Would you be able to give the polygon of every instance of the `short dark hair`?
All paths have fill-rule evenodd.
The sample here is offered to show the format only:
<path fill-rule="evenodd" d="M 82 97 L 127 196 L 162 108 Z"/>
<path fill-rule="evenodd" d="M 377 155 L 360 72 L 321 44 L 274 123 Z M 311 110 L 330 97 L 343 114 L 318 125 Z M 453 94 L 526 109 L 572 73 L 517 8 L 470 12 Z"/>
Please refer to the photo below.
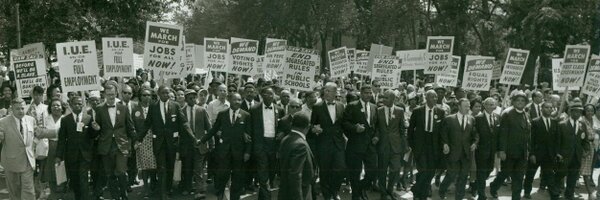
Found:
<path fill-rule="evenodd" d="M 62 91 L 62 90 L 59 85 L 55 84 L 51 84 L 46 90 L 46 96 L 48 100 L 52 99 L 52 92 L 53 90 L 58 88 L 58 89 Z"/>
<path fill-rule="evenodd" d="M 297 128 L 303 129 L 308 128 L 310 122 L 308 114 L 305 112 L 296 112 L 292 117 L 292 127 Z"/>
<path fill-rule="evenodd" d="M 111 84 L 106 84 L 104 87 L 104 91 L 111 90 L 115 90 L 116 93 L 117 90 L 115 89 L 117 89 L 115 85 Z"/>
<path fill-rule="evenodd" d="M 56 100 L 50 100 L 48 105 L 47 108 L 47 113 L 50 114 L 51 114 L 52 104 L 52 103 L 56 101 L 60 103 L 61 105 L 61 110 L 62 108 L 61 114 L 64 114 L 66 111 L 66 107 L 63 106 L 63 104 L 62 100 L 58 99 L 54 99 Z"/>
<path fill-rule="evenodd" d="M 44 92 L 44 90 L 41 86 L 37 85 L 39 86 L 34 86 L 32 90 L 32 94 L 43 94 Z"/>
<path fill-rule="evenodd" d="M 362 86 L 361 86 L 360 90 L 361 92 L 368 89 L 372 89 L 372 86 L 367 84 L 366 84 Z"/>
<path fill-rule="evenodd" d="M 475 99 L 471 101 L 470 102 L 470 109 L 473 109 L 474 105 L 476 105 L 478 103 L 483 106 L 482 101 L 478 100 L 480 99 Z M 468 101 L 469 100 L 465 98 L 461 98 L 462 101 L 464 99 Z"/>

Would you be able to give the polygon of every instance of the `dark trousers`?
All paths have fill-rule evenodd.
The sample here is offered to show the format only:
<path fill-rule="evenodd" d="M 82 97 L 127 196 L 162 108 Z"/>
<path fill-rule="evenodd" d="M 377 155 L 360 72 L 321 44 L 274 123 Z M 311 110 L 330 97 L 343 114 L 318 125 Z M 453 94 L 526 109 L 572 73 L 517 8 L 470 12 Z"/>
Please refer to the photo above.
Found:
<path fill-rule="evenodd" d="M 271 194 L 269 189 L 270 185 L 274 184 L 275 173 L 278 169 L 277 165 L 277 161 L 276 154 L 277 152 L 275 140 L 272 138 L 263 138 L 262 150 L 260 150 L 254 153 L 254 157 L 256 162 L 258 171 L 257 176 L 259 184 L 259 188 L 258 199 L 261 200 L 267 199 L 271 199 Z"/>
<path fill-rule="evenodd" d="M 325 145 L 319 146 L 318 155 L 320 171 L 320 180 L 321 188 L 324 198 L 328 199 L 336 196 L 339 190 L 344 174 L 346 165 L 345 160 L 344 150 L 341 150 L 335 147 L 333 143 L 326 146 Z"/>
<path fill-rule="evenodd" d="M 69 186 L 73 192 L 76 200 L 84 200 L 91 199 L 90 194 L 88 178 L 88 173 L 90 169 L 90 162 L 83 158 L 80 152 L 77 152 L 77 158 L 73 160 L 65 160 L 65 168 L 67 175 Z"/>
<path fill-rule="evenodd" d="M 361 196 L 364 189 L 369 186 L 371 182 L 375 180 L 377 167 L 377 156 L 376 152 L 372 150 L 368 150 L 362 153 L 354 152 L 350 150 L 346 150 L 346 162 L 352 189 L 352 199 L 361 199 Z M 365 175 L 363 180 L 359 179 L 363 168 L 364 164 Z"/>
<path fill-rule="evenodd" d="M 553 187 L 558 188 L 562 184 L 565 177 L 566 177 L 566 187 L 564 193 L 565 198 L 574 198 L 574 191 L 576 183 L 579 177 L 579 172 L 581 165 L 581 160 L 574 157 L 568 161 L 564 161 L 559 164 L 558 169 L 556 174 L 556 178 L 557 184 Z"/>
<path fill-rule="evenodd" d="M 126 174 L 127 168 L 127 160 L 128 158 L 124 155 L 116 148 L 116 144 L 114 144 L 114 148 L 106 155 L 102 155 L 102 159 L 104 167 L 105 176 L 109 187 L 112 199 L 115 199 L 126 196 L 129 185 Z"/>
<path fill-rule="evenodd" d="M 102 156 L 98 154 L 94 153 L 93 156 L 92 161 L 90 164 L 91 178 L 92 184 L 94 191 L 94 196 L 99 197 L 103 195 L 103 191 L 104 187 L 107 185 L 107 182 L 104 170 L 104 166 L 102 160 Z"/>
<path fill-rule="evenodd" d="M 166 198 L 167 193 L 171 190 L 173 179 L 173 174 L 174 166 L 176 155 L 176 149 L 171 145 L 167 145 L 166 139 L 162 144 L 159 152 L 154 152 L 156 160 L 158 173 L 158 178 L 160 194 L 162 199 Z"/>
<path fill-rule="evenodd" d="M 507 157 L 501 164 L 501 171 L 490 185 L 490 189 L 494 194 L 498 190 L 506 178 L 510 176 L 512 181 L 511 185 L 512 197 L 513 200 L 517 200 L 521 199 L 521 192 L 523 184 L 523 180 L 526 169 L 527 164 L 527 160 L 524 158 L 513 158 Z"/>
<path fill-rule="evenodd" d="M 133 185 L 136 180 L 138 173 L 136 157 L 136 151 L 134 150 L 133 149 L 130 153 L 130 154 L 127 161 L 127 165 L 128 171 L 127 169 L 128 182 L 130 186 Z"/>
<path fill-rule="evenodd" d="M 528 162 L 526 175 L 524 181 L 524 194 L 531 194 L 533 180 L 538 168 L 542 167 L 541 168 L 540 185 L 547 186 L 549 192 L 553 195 L 558 195 L 558 191 L 554 191 L 554 182 L 555 176 L 554 169 L 555 167 L 553 158 L 548 158 L 540 157 L 536 159 L 536 164 Z"/>
<path fill-rule="evenodd" d="M 379 182 L 379 186 L 382 195 L 393 195 L 393 188 L 395 184 L 399 181 L 400 170 L 402 166 L 403 158 L 403 154 L 392 152 L 390 151 L 385 153 L 381 152 L 378 155 Z M 387 178 L 387 184 L 385 183 Z"/>
<path fill-rule="evenodd" d="M 469 171 L 471 164 L 471 160 L 464 156 L 456 161 L 448 161 L 447 170 L 446 175 L 441 183 L 439 190 L 440 194 L 445 194 L 450 184 L 456 180 L 455 185 L 456 190 L 455 195 L 455 199 L 463 199 L 465 192 L 465 188 Z"/>
<path fill-rule="evenodd" d="M 478 199 L 485 199 L 486 197 L 485 189 L 486 187 L 486 182 L 490 174 L 493 170 L 494 169 L 495 153 L 494 155 L 493 153 L 486 157 L 481 156 L 477 157 L 476 158 L 476 168 L 477 166 L 476 175 L 476 187 L 478 195 Z"/>
<path fill-rule="evenodd" d="M 413 196 L 417 199 L 426 199 L 428 195 L 431 188 L 431 182 L 433 178 L 438 167 L 436 163 L 436 158 L 430 152 L 429 154 L 425 153 L 420 155 L 415 155 L 414 159 L 418 173 L 416 175 L 416 180 L 414 184 L 411 189 Z"/>
<path fill-rule="evenodd" d="M 192 183 L 194 171 L 194 159 L 195 153 L 196 153 L 200 154 L 192 147 L 188 147 L 186 148 L 182 148 L 182 152 L 180 154 L 181 156 L 182 169 L 182 173 L 181 180 L 179 184 L 179 189 L 183 191 L 191 191 L 192 187 Z M 202 166 L 195 166 L 198 167 L 204 167 Z"/>
<path fill-rule="evenodd" d="M 239 200 L 243 190 L 244 182 L 244 175 L 243 170 L 244 164 L 243 160 L 244 152 L 240 151 L 234 151 L 230 149 L 219 149 L 217 146 L 216 153 L 216 157 L 218 161 L 217 166 L 215 173 L 215 184 L 216 194 L 218 197 L 224 195 L 226 185 L 231 177 L 230 200 Z"/>

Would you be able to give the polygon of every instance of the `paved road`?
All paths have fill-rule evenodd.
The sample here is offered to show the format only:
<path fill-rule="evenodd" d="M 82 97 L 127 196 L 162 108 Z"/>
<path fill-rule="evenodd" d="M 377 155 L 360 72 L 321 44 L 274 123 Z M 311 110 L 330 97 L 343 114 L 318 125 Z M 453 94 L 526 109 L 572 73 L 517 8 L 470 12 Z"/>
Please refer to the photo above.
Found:
<path fill-rule="evenodd" d="M 549 198 L 547 191 L 539 191 L 537 187 L 539 184 L 539 179 L 534 180 L 534 187 L 532 194 L 533 199 L 545 200 Z M 8 199 L 8 194 L 4 177 L 0 175 L 0 199 Z M 499 200 L 510 200 L 510 185 L 501 188 L 499 192 Z M 142 185 L 138 185 L 133 188 L 133 192 L 130 195 L 130 199 L 148 199 L 142 197 Z M 581 199 L 589 199 L 583 186 L 583 182 L 580 178 L 578 185 L 581 185 L 575 190 Z M 410 192 L 402 191 L 396 191 L 396 195 L 401 199 L 405 199 L 407 200 L 412 199 L 412 195 Z M 179 194 L 173 196 L 173 200 L 184 200 L 193 199 L 193 196 L 189 195 L 185 196 Z M 48 199 L 73 199 L 72 194 L 64 194 L 59 196 L 52 196 Z M 257 195 L 253 192 L 252 194 L 243 195 L 243 199 L 248 200 L 253 200 L 257 199 Z M 379 194 L 375 192 L 371 191 L 368 193 L 369 199 L 374 200 L 379 199 Z M 342 199 L 350 199 L 351 195 L 346 189 L 342 189 L 345 191 L 340 194 Z M 209 185 L 209 195 L 207 199 L 211 200 L 216 198 L 212 189 L 212 185 Z M 437 195 L 437 187 L 433 186 L 433 200 L 440 199 Z M 453 199 L 453 193 L 452 188 L 447 195 L 448 199 Z M 595 169 L 595 180 L 597 180 L 597 175 L 600 174 L 600 169 Z M 273 190 L 274 200 L 277 195 L 277 190 Z M 467 199 L 474 199 L 469 195 L 467 195 Z M 487 183 L 492 182 L 490 178 Z"/>

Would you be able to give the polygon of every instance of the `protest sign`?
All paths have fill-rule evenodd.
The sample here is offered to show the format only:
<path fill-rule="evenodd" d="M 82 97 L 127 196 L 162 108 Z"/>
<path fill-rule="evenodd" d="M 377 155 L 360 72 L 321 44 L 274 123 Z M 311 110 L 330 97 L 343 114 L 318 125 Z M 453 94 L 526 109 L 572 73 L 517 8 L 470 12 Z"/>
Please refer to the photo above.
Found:
<path fill-rule="evenodd" d="M 436 83 L 437 83 L 442 86 L 456 87 L 458 83 L 459 65 L 460 67 L 461 57 L 459 56 L 452 56 L 451 69 L 450 73 L 440 74 L 435 76 L 436 78 Z"/>
<path fill-rule="evenodd" d="M 454 40 L 454 36 L 428 36 L 427 41 L 427 50 L 426 48 L 427 56 L 427 66 L 424 71 L 425 74 L 441 74 L 446 73 L 450 71 L 449 67 L 452 60 L 452 56 Z"/>
<path fill-rule="evenodd" d="M 355 71 L 356 65 L 355 59 L 356 49 L 354 48 L 346 48 L 346 52 L 349 62 L 349 71 Z"/>
<path fill-rule="evenodd" d="M 255 71 L 258 48 L 258 40 L 253 40 L 231 37 L 231 45 L 230 64 L 227 71 L 233 74 L 253 76 L 256 72 Z"/>
<path fill-rule="evenodd" d="M 265 55 L 261 55 L 257 57 L 255 74 L 253 76 L 255 79 L 256 80 L 259 78 L 264 77 L 265 69 L 264 71 L 265 59 Z"/>
<path fill-rule="evenodd" d="M 508 52 L 507 56 L 502 73 L 500 79 L 500 83 L 502 84 L 515 85 L 519 85 L 526 65 L 529 54 L 529 50 L 525 50 L 517 49 L 510 48 Z"/>
<path fill-rule="evenodd" d="M 44 59 L 46 58 L 45 53 L 45 49 L 43 43 L 34 43 L 32 44 L 28 44 L 19 49 L 12 49 L 10 52 L 10 59 L 11 63 L 24 60 Z M 11 66 L 11 68 L 13 68 L 14 69 L 15 68 Z M 42 73 L 45 74 L 45 71 Z"/>
<path fill-rule="evenodd" d="M 274 71 L 279 78 L 283 75 L 283 67 L 285 60 L 287 40 L 275 39 L 271 38 L 267 38 L 265 48 L 265 55 L 264 68 L 265 72 L 267 71 Z M 270 72 L 268 73 L 274 73 Z"/>
<path fill-rule="evenodd" d="M 226 68 L 228 64 L 229 50 L 229 41 L 225 39 L 213 38 L 204 38 L 204 54 L 203 58 L 205 67 L 203 67 L 211 72 L 226 72 L 227 70 Z"/>
<path fill-rule="evenodd" d="M 500 62 L 496 61 L 495 60 L 493 69 L 492 74 L 492 80 L 499 80 L 501 78 L 502 72 L 502 66 Z"/>
<path fill-rule="evenodd" d="M 355 74 L 361 75 L 362 76 L 366 76 L 370 75 L 370 71 L 368 71 L 368 62 L 370 57 L 370 53 L 367 51 L 361 50 L 357 50 L 356 53 L 356 63 Z"/>
<path fill-rule="evenodd" d="M 301 48 L 297 47 L 287 46 L 286 50 L 285 63 L 283 69 L 283 78 L 282 87 L 284 88 L 295 89 L 301 91 L 312 91 L 314 86 L 314 79 L 318 68 L 320 63 L 319 53 L 317 50 Z"/>
<path fill-rule="evenodd" d="M 133 43 L 132 38 L 102 38 L 102 51 L 104 71 L 104 77 L 135 77 L 135 71 L 133 65 Z"/>
<path fill-rule="evenodd" d="M 57 59 L 60 67 L 59 70 L 63 92 L 63 93 L 72 92 L 93 90 L 97 90 L 101 88 L 101 84 L 99 78 L 98 57 L 97 59 L 95 41 L 83 41 L 79 42 L 74 42 L 60 43 L 56 44 Z"/>
<path fill-rule="evenodd" d="M 410 50 L 396 51 L 396 56 L 400 59 L 402 60 L 402 65 L 401 67 L 403 71 L 408 70 L 418 70 L 425 69 L 427 65 L 426 57 L 427 53 L 427 51 L 423 49 L 424 50 Z"/>
<path fill-rule="evenodd" d="M 590 45 L 567 45 L 565 51 L 563 63 L 561 66 L 559 85 L 564 87 L 579 86 L 583 86 L 587 63 L 590 52 Z"/>
<path fill-rule="evenodd" d="M 166 24 L 147 21 L 146 26 L 146 31 L 144 53 L 144 65 L 146 69 L 152 70 L 154 78 L 165 78 L 168 76 L 173 76 L 181 73 L 184 69 L 185 65 L 181 61 L 183 54 L 183 41 L 182 36 L 183 28 L 180 26 Z"/>
<path fill-rule="evenodd" d="M 561 66 L 563 63 L 563 59 L 561 58 L 553 58 L 552 61 L 552 71 L 553 83 L 552 81 L 553 90 L 561 92 L 565 90 L 565 87 L 563 87 L 559 85 L 560 79 L 561 70 Z M 575 90 L 579 90 L 580 87 L 568 87 L 568 90 L 572 91 Z"/>
<path fill-rule="evenodd" d="M 343 77 L 347 76 L 350 72 L 349 67 L 349 62 L 348 57 L 346 53 L 346 47 L 343 47 L 329 51 L 328 52 L 328 57 L 330 69 L 330 77 L 333 78 Z"/>
<path fill-rule="evenodd" d="M 185 70 L 182 72 L 185 72 L 181 75 L 186 76 L 189 74 L 192 74 L 196 71 L 194 70 L 196 62 L 195 56 L 196 58 L 196 46 L 198 46 L 199 45 L 191 44 L 186 44 L 184 45 L 185 57 L 184 61 L 185 65 Z"/>
<path fill-rule="evenodd" d="M 206 68 L 204 68 L 204 45 L 195 45 L 195 49 L 194 64 L 194 68 L 198 69 L 202 69 L 206 70 Z"/>
<path fill-rule="evenodd" d="M 586 79 L 584 85 L 582 89 L 582 93 L 586 94 L 591 96 L 600 97 L 600 56 L 594 55 L 593 55 L 590 61 L 590 65 L 587 74 Z"/>
<path fill-rule="evenodd" d="M 141 69 L 145 68 L 143 66 L 143 54 L 135 54 L 134 52 L 133 57 L 133 62 L 134 70 Z"/>
<path fill-rule="evenodd" d="M 365 75 L 370 75 L 371 73 L 374 61 L 374 57 L 378 55 L 391 55 L 392 53 L 393 48 L 387 46 L 375 44 L 371 44 L 370 50 L 369 53 L 369 59 L 367 65 L 367 74 Z"/>
<path fill-rule="evenodd" d="M 38 86 L 47 87 L 45 72 L 46 68 L 46 60 L 42 58 L 38 58 L 36 59 L 30 59 L 22 60 L 11 63 L 15 74 L 15 78 L 17 89 L 17 96 L 22 97 L 30 97 L 33 87 Z"/>
<path fill-rule="evenodd" d="M 466 90 L 483 91 L 488 91 L 490 87 L 490 83 L 492 79 L 492 76 L 494 64 L 494 57 L 477 56 L 473 56 L 467 55 L 465 65 L 462 83 L 462 88 Z"/>
<path fill-rule="evenodd" d="M 371 76 L 374 81 L 378 81 L 382 89 L 394 89 L 397 81 L 400 69 L 400 60 L 396 56 L 386 55 L 377 55 L 374 59 L 373 68 Z"/>

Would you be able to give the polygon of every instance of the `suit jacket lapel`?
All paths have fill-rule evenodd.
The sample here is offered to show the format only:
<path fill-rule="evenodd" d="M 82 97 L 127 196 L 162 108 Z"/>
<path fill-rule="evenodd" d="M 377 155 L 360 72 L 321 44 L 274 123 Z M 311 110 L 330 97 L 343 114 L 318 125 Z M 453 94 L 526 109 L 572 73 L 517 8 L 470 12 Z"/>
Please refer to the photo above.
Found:
<path fill-rule="evenodd" d="M 322 108 L 323 112 L 325 112 L 328 117 L 327 118 L 328 121 L 331 121 L 331 125 L 332 124 L 336 123 L 333 121 L 332 120 L 331 116 L 329 112 L 327 103 L 325 102 L 323 102 L 321 110 Z"/>
<path fill-rule="evenodd" d="M 335 106 L 336 104 L 335 109 L 336 107 L 335 111 L 336 115 L 335 120 L 336 122 L 340 120 L 338 119 L 340 119 L 342 114 L 343 104 L 342 104 L 338 102 L 337 103 L 336 101 Z"/>

